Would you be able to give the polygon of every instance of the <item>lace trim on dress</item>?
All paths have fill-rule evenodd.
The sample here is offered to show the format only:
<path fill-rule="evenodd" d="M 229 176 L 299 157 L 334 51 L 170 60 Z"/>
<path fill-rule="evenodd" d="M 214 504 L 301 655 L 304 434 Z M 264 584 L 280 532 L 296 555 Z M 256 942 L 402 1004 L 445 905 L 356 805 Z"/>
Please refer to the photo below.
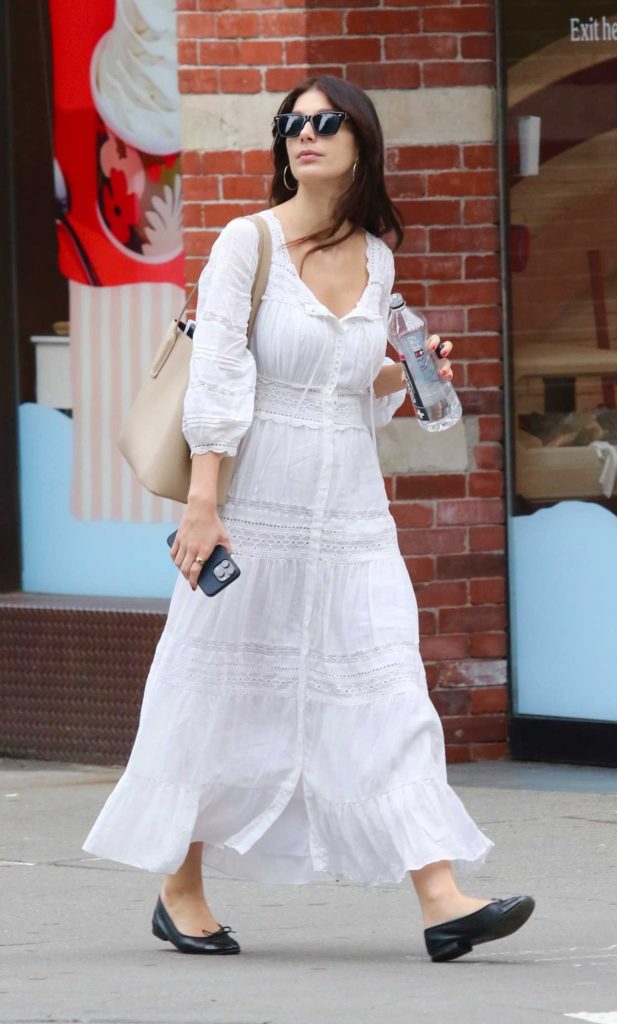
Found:
<path fill-rule="evenodd" d="M 160 641 L 155 653 L 153 664 L 161 685 L 197 691 L 205 695 L 233 691 L 274 692 L 281 696 L 292 698 L 297 696 L 299 657 L 299 649 L 255 642 L 235 643 L 211 640 L 200 642 L 168 632 Z M 309 651 L 309 676 L 307 682 L 307 697 L 328 703 L 361 704 L 379 697 L 426 688 L 426 679 L 417 643 L 411 642 L 380 646 L 343 655 L 326 655 L 314 650 Z"/>
<path fill-rule="evenodd" d="M 232 538 L 234 552 L 266 558 L 296 557 L 304 560 L 308 557 L 311 534 L 310 525 L 261 523 L 244 520 L 226 511 L 223 518 Z M 400 557 L 395 522 L 385 519 L 381 529 L 370 532 L 335 531 L 323 530 L 320 545 L 320 560 L 335 563 L 370 561 L 390 555 Z"/>

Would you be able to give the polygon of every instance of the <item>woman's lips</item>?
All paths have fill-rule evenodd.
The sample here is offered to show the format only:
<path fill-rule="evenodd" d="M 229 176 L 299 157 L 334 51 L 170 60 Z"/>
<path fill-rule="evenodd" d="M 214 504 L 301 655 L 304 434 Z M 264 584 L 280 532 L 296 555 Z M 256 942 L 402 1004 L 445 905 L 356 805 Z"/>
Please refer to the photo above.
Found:
<path fill-rule="evenodd" d="M 298 160 L 306 162 L 310 162 L 320 158 L 320 154 L 315 153 L 311 152 L 298 153 Z"/>

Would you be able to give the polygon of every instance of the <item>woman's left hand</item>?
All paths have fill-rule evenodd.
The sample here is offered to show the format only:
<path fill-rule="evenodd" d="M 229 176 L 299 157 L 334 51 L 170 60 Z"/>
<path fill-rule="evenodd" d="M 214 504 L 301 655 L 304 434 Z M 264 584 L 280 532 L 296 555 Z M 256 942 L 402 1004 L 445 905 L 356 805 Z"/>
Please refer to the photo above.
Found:
<path fill-rule="evenodd" d="M 453 347 L 452 342 L 448 341 L 441 342 L 440 335 L 432 334 L 428 339 L 428 346 L 431 351 L 435 351 L 441 344 L 440 354 L 441 358 L 438 359 L 437 366 L 440 377 L 443 381 L 448 381 L 452 380 L 453 372 L 450 361 L 447 357 L 451 354 Z"/>

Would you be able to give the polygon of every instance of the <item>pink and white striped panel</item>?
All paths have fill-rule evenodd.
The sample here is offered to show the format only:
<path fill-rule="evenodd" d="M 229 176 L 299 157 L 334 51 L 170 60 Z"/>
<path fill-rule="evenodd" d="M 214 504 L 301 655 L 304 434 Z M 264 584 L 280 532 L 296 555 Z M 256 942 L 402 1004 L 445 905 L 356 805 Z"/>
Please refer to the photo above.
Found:
<path fill-rule="evenodd" d="M 70 350 L 74 445 L 71 503 L 71 513 L 83 520 L 105 519 L 138 522 L 162 522 L 177 523 L 185 508 L 183 504 L 152 495 L 138 482 L 116 445 L 116 438 L 134 395 L 148 370 L 171 317 L 178 314 L 183 304 L 183 290 L 176 285 L 153 283 L 94 288 L 69 281 L 71 335 Z"/>

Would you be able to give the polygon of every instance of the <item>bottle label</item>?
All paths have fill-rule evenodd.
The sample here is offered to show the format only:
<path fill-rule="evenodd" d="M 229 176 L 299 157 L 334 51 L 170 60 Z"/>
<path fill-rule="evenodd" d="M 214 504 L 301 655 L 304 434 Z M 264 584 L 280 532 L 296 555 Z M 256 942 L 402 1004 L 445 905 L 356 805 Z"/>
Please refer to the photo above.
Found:
<path fill-rule="evenodd" d="M 406 359 L 402 359 L 401 361 L 417 416 L 421 420 L 428 421 L 429 417 L 415 382 L 411 373 Z"/>

